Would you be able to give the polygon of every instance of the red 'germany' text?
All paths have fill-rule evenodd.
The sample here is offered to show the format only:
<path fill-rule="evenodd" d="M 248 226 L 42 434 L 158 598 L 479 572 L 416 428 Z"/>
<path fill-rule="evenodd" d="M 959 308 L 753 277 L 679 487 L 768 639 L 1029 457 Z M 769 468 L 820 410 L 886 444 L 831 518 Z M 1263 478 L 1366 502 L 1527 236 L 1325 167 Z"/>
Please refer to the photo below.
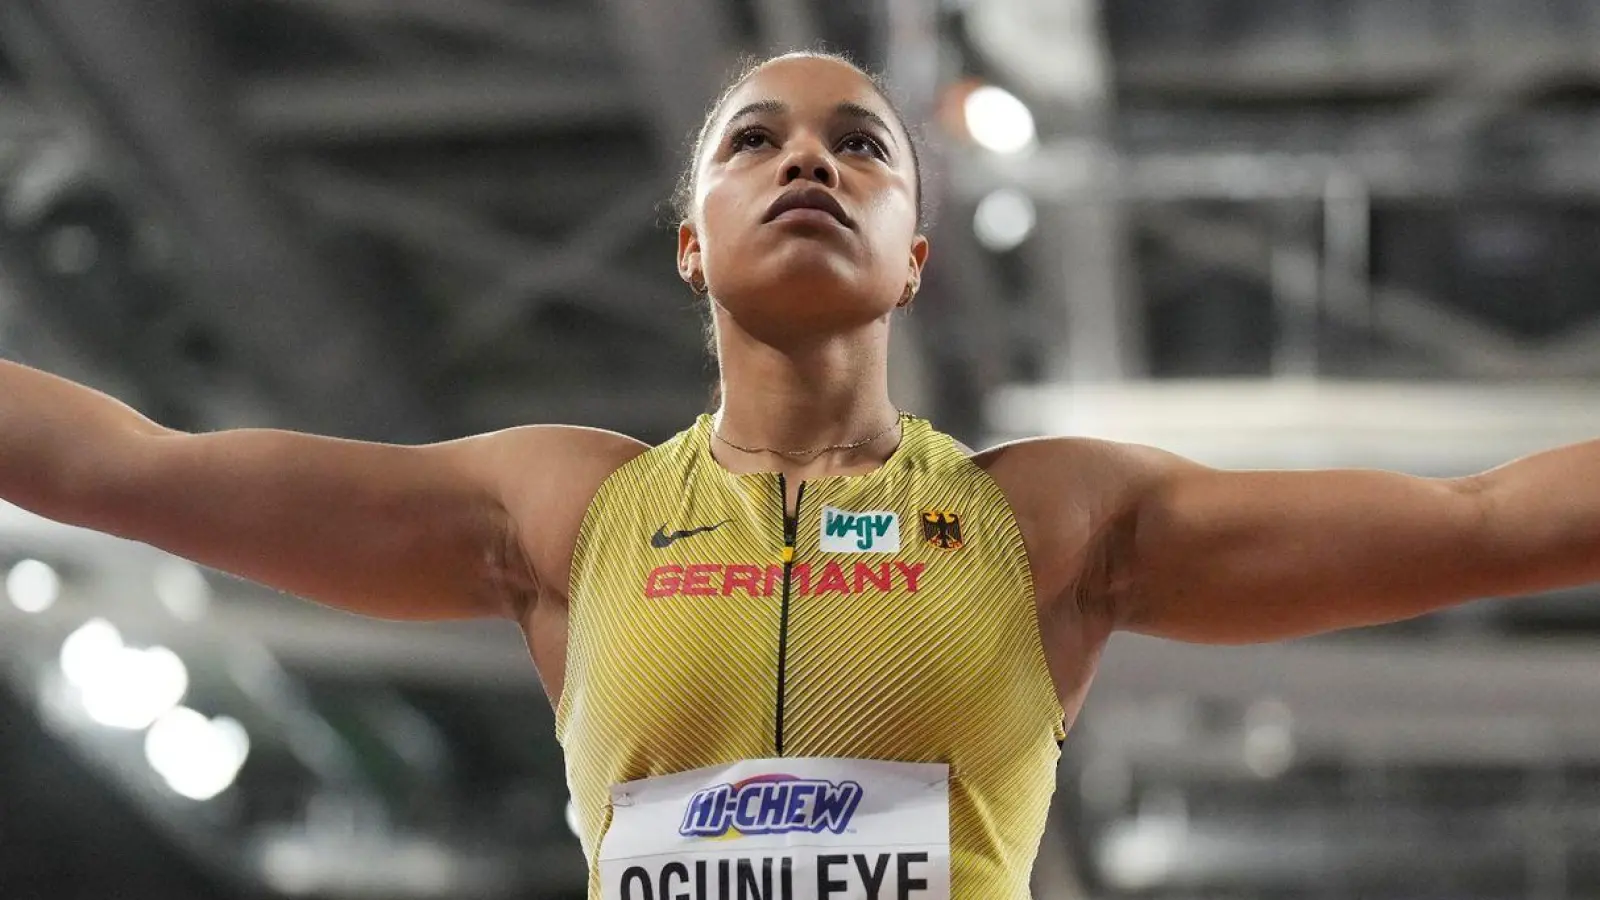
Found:
<path fill-rule="evenodd" d="M 683 596 L 731 596 L 737 594 L 765 597 L 772 596 L 782 588 L 783 566 L 703 564 L 675 565 L 656 566 L 647 576 L 644 591 L 646 597 L 653 599 Z M 877 564 L 855 563 L 850 569 L 831 561 L 817 569 L 806 563 L 793 564 L 791 572 L 791 593 L 796 596 L 832 594 L 886 593 L 897 590 L 916 593 L 926 564 L 897 562 Z"/>

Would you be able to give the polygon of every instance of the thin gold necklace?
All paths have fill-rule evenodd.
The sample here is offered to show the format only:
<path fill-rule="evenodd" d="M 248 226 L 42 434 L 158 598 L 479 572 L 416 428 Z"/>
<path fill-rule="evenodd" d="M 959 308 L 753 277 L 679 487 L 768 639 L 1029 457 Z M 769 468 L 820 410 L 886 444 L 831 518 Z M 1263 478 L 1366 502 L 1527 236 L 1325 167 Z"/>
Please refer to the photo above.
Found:
<path fill-rule="evenodd" d="M 723 436 L 717 428 L 712 430 L 713 437 L 720 442 L 736 450 L 749 454 L 767 453 L 794 458 L 812 458 L 828 452 L 851 450 L 871 443 L 883 437 L 900 424 L 905 414 L 896 409 L 895 417 L 887 426 L 873 434 L 852 442 L 834 444 L 814 449 L 792 450 L 764 447 L 747 447 L 736 443 Z"/>

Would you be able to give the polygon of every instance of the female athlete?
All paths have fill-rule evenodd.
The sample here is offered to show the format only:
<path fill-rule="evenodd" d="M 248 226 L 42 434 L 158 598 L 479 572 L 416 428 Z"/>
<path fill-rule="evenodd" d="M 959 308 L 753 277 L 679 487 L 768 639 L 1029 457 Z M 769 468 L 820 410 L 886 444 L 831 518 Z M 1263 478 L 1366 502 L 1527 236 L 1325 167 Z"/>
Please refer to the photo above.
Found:
<path fill-rule="evenodd" d="M 721 408 L 658 448 L 595 429 L 538 425 L 423 447 L 375 445 L 271 430 L 175 433 L 84 387 L 20 366 L 0 363 L 0 496 L 49 517 L 135 539 L 345 611 L 386 618 L 508 617 L 520 625 L 556 714 L 595 898 L 1025 898 L 1064 731 L 1080 709 L 1107 638 L 1118 628 L 1196 643 L 1256 643 L 1403 619 L 1459 602 L 1600 581 L 1600 441 L 1543 453 L 1467 479 L 1433 480 L 1371 471 L 1219 472 L 1149 448 L 1062 437 L 1024 441 L 973 454 L 889 402 L 885 361 L 892 312 L 914 297 L 930 248 L 919 232 L 918 166 L 906 127 L 872 79 L 838 58 L 803 54 L 774 58 L 738 79 L 710 113 L 691 166 L 677 253 L 679 274 L 710 304 L 720 366 Z"/>

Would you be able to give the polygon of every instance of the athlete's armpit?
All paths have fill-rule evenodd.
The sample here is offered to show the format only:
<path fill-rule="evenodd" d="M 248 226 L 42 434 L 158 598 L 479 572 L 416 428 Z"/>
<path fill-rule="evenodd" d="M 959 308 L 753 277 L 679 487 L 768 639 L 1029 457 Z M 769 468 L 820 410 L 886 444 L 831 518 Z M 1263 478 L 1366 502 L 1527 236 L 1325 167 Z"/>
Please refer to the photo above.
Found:
<path fill-rule="evenodd" d="M 522 589 L 525 602 L 534 598 L 563 603 L 568 595 L 572 557 L 582 520 L 603 483 L 622 466 L 650 448 L 630 437 L 599 429 L 565 426 L 531 426 L 503 433 L 506 437 L 496 465 L 498 489 L 510 514 L 511 529 L 506 546 L 507 569 L 504 576 L 510 585 Z"/>
<path fill-rule="evenodd" d="M 1129 478 L 1128 465 L 1116 445 L 1095 441 L 1068 439 L 1033 439 L 1006 444 L 980 453 L 973 460 L 993 476 L 1008 497 L 1027 546 L 1041 612 L 1052 615 L 1066 614 L 1093 630 L 1109 632 L 1116 613 L 1114 595 L 1120 573 L 1125 571 L 1132 527 L 1121 486 Z"/>

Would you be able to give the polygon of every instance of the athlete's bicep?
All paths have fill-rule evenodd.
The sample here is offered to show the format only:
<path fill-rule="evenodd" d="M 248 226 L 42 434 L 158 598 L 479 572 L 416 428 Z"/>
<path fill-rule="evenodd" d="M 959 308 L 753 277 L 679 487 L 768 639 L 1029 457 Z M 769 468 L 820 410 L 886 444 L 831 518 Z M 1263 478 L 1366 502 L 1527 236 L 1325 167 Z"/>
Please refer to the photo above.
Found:
<path fill-rule="evenodd" d="M 111 470 L 90 477 L 77 523 L 155 545 L 187 558 L 330 606 L 381 618 L 434 619 L 513 615 L 531 576 L 528 541 L 512 503 L 558 497 L 561 474 L 545 474 L 517 487 L 515 464 L 520 457 L 532 471 L 568 469 L 572 441 L 556 429 L 527 429 L 420 447 L 384 445 L 270 430 L 239 430 L 207 434 L 157 433 L 132 439 Z"/>
<path fill-rule="evenodd" d="M 1274 640 L 1400 620 L 1509 587 L 1505 572 L 1490 563 L 1483 511 L 1469 480 L 1440 480 L 1367 470 L 1221 472 L 1140 447 L 1126 451 L 1135 458 L 1124 503 L 1102 529 L 1106 577 L 1099 582 L 1119 627 L 1162 637 L 1208 643 L 1241 643 Z"/>
<path fill-rule="evenodd" d="M 1042 439 L 999 448 L 984 456 L 1011 455 L 1009 479 L 1019 485 L 1018 505 L 1034 536 L 1029 543 L 1046 614 L 1096 638 L 1118 629 L 1195 642 L 1244 644 L 1405 619 L 1452 603 L 1519 588 L 1515 567 L 1508 564 L 1471 480 L 1436 480 L 1378 471 L 1219 471 L 1149 447 L 1079 439 Z"/>

